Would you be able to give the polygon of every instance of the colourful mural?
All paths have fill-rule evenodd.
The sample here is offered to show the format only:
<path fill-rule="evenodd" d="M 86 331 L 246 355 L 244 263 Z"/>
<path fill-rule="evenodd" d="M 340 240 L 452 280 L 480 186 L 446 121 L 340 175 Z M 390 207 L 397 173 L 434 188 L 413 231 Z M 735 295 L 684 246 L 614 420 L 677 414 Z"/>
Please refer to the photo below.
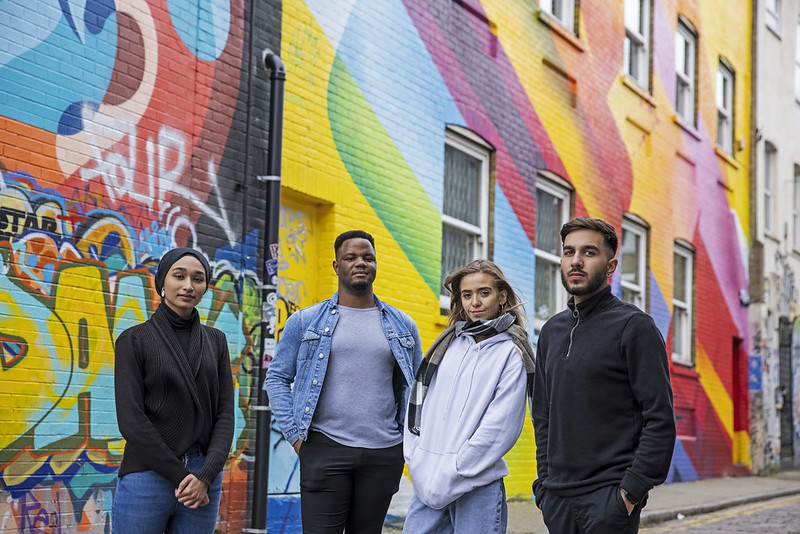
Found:
<path fill-rule="evenodd" d="M 259 196 L 247 187 L 249 135 L 265 134 L 250 105 L 263 99 L 262 88 L 247 77 L 254 72 L 248 41 L 270 41 L 287 67 L 277 337 L 288 314 L 333 294 L 332 243 L 337 232 L 361 226 L 375 235 L 378 260 L 377 295 L 413 315 L 427 347 L 444 325 L 439 304 L 445 130 L 449 126 L 468 130 L 492 147 L 490 253 L 532 307 L 535 286 L 536 186 L 543 173 L 561 178 L 573 188 L 574 214 L 602 217 L 619 227 L 624 214 L 633 214 L 649 225 L 648 310 L 671 344 L 674 242 L 681 239 L 695 249 L 694 366 L 672 366 L 680 435 L 669 480 L 673 482 L 728 474 L 749 468 L 746 347 L 751 346 L 739 290 L 746 288 L 749 148 L 727 155 L 717 150 L 714 86 L 720 56 L 733 66 L 737 76 L 734 109 L 736 138 L 749 132 L 749 41 L 725 39 L 729 27 L 750 27 L 750 9 L 716 0 L 652 2 L 652 82 L 644 91 L 623 76 L 624 15 L 622 2 L 581 2 L 577 32 L 569 33 L 527 0 L 290 0 L 267 3 L 239 0 L 52 0 L 36 3 L 10 0 L 0 3 L 0 20 L 8 45 L 0 48 L 0 342 L 2 422 L 0 433 L 0 530 L 18 532 L 107 531 L 121 447 L 113 401 L 113 340 L 123 329 L 147 317 L 157 303 L 151 276 L 160 254 L 177 243 L 203 249 L 214 269 L 212 289 L 202 303 L 203 319 L 227 332 L 238 396 L 236 436 L 227 468 L 219 528 L 228 533 L 245 527 L 253 445 L 251 441 L 261 322 L 259 245 L 264 212 L 243 216 L 241 207 Z M 297 530 L 297 461 L 292 450 L 272 428 L 269 523 L 286 532 Z M 698 31 L 696 125 L 675 119 L 675 31 L 680 14 Z M 528 498 L 535 471 L 533 429 L 528 421 L 518 444 L 507 456 L 511 471 L 506 481 L 509 497 Z M 389 514 L 402 516 L 413 490 L 406 478 Z"/>
<path fill-rule="evenodd" d="M 581 2 L 579 30 L 573 36 L 526 1 L 463 0 L 459 2 L 298 0 L 284 2 L 282 55 L 291 74 L 287 86 L 287 121 L 297 120 L 286 136 L 284 186 L 309 196 L 309 204 L 331 203 L 330 226 L 339 229 L 355 221 L 376 234 L 382 266 L 388 252 L 392 266 L 407 273 L 399 286 L 379 275 L 376 288 L 382 296 L 406 308 L 418 319 L 424 343 L 429 343 L 440 327 L 436 306 L 443 187 L 444 133 L 448 124 L 467 128 L 493 146 L 493 255 L 530 303 L 534 288 L 535 191 L 541 170 L 560 176 L 575 188 L 574 214 L 603 217 L 620 227 L 623 214 L 634 214 L 649 225 L 648 309 L 671 346 L 674 242 L 679 239 L 695 248 L 694 366 L 672 366 L 680 433 L 669 481 L 680 481 L 746 471 L 750 463 L 746 380 L 748 331 L 745 308 L 739 303 L 739 290 L 747 288 L 746 268 L 748 213 L 747 148 L 730 156 L 715 148 L 717 114 L 713 86 L 720 56 L 735 66 L 737 77 L 735 106 L 737 138 L 749 131 L 748 40 L 726 41 L 725 28 L 749 25 L 749 9 L 717 11 L 720 2 L 653 2 L 652 87 L 645 92 L 623 76 L 624 19 L 622 2 Z M 675 118 L 675 33 L 679 15 L 688 18 L 699 32 L 697 124 L 683 124 Z M 517 447 L 507 456 L 512 470 L 506 481 L 510 496 L 529 496 L 534 471 L 532 430 L 528 425 Z"/>
<path fill-rule="evenodd" d="M 3 411 L 0 435 L 0 532 L 108 532 L 112 521 L 111 506 L 124 442 L 117 427 L 113 387 L 114 341 L 122 330 L 147 318 L 158 302 L 151 277 L 161 253 L 176 245 L 194 246 L 207 254 L 214 270 L 210 290 L 199 306 L 202 321 L 227 333 L 237 397 L 235 438 L 226 472 L 226 496 L 219 524 L 240 527 L 246 518 L 246 489 L 251 433 L 250 408 L 256 384 L 261 302 L 257 269 L 258 226 L 243 229 L 237 219 L 242 204 L 235 196 L 225 143 L 238 137 L 230 129 L 234 118 L 243 53 L 244 7 L 240 0 L 112 0 L 27 2 L 14 0 L 0 4 L 0 16 L 5 46 L 0 47 L 0 237 L 0 389 Z"/>
<path fill-rule="evenodd" d="M 147 318 L 159 301 L 153 289 L 151 271 L 161 253 L 175 240 L 175 234 L 155 223 L 141 232 L 132 221 L 108 209 L 90 209 L 80 216 L 81 221 L 69 221 L 69 213 L 83 203 L 37 187 L 29 176 L 14 172 L 4 172 L 0 203 L 8 218 L 6 241 L 0 242 L 0 287 L 3 378 L 0 383 L 5 412 L 0 448 L 0 484 L 11 497 L 4 514 L 18 518 L 20 533 L 57 525 L 64 529 L 97 527 L 107 521 L 123 444 L 117 428 L 113 394 L 113 341 L 123 330 Z M 258 309 L 256 279 L 242 275 L 240 268 L 224 259 L 222 250 L 214 262 L 214 283 L 199 307 L 202 320 L 227 332 L 237 390 L 236 437 L 232 452 L 235 458 L 246 446 L 244 433 L 252 368 L 253 336 L 249 333 L 258 319 L 243 310 Z"/>

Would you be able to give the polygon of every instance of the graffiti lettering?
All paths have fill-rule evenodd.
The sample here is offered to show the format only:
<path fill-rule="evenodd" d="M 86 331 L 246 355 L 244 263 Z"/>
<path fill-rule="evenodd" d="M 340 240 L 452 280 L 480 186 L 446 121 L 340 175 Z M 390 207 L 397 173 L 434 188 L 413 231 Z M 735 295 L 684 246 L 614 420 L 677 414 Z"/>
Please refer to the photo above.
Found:
<path fill-rule="evenodd" d="M 64 206 L 75 204 L 56 193 L 33 192 L 21 175 L 8 173 L 3 176 L 5 206 L 0 207 L 0 221 L 7 240 L 0 240 L 0 293 L 14 296 L 0 301 L 0 394 L 7 402 L 8 417 L 0 437 L 0 487 L 12 492 L 8 500 L 17 531 L 27 533 L 72 531 L 73 507 L 78 520 L 94 505 L 108 515 L 112 491 L 98 499 L 87 494 L 43 490 L 66 486 L 71 488 L 112 487 L 124 443 L 117 429 L 113 397 L 113 341 L 124 329 L 146 319 L 154 307 L 149 270 L 137 261 L 150 261 L 176 240 L 173 232 L 186 217 L 158 218 L 145 230 L 136 233 L 124 212 L 111 213 L 103 207 L 88 210 L 81 216 L 92 225 L 82 225 L 80 232 L 61 235 L 41 230 L 56 228 L 67 215 Z M 240 399 L 250 399 L 252 386 L 246 370 L 253 348 L 259 316 L 251 311 L 258 309 L 258 282 L 251 273 L 234 272 L 228 262 L 214 263 L 214 275 L 205 299 L 197 306 L 203 323 L 223 329 L 228 335 L 233 374 Z M 247 402 L 237 406 L 235 448 L 246 447 Z M 231 288 L 242 288 L 241 300 Z M 59 505 L 58 493 L 69 505 Z"/>
<path fill-rule="evenodd" d="M 795 279 L 795 274 L 786 255 L 778 251 L 775 254 L 775 261 L 778 271 L 775 276 L 780 277 L 780 281 L 776 284 L 779 292 L 779 308 L 781 315 L 789 317 L 791 313 L 790 307 L 792 302 L 797 300 L 796 296 Z"/>
<path fill-rule="evenodd" d="M 173 220 L 173 228 L 189 227 L 191 233 L 195 233 L 193 223 L 186 217 L 179 214 L 179 208 L 174 208 L 168 198 L 168 194 L 175 194 L 188 201 L 212 220 L 217 221 L 231 244 L 236 243 L 236 234 L 233 230 L 218 187 L 215 162 L 209 160 L 207 164 L 207 178 L 215 193 L 218 209 L 212 207 L 191 188 L 178 183 L 186 172 L 188 159 L 187 142 L 182 132 L 163 125 L 158 133 L 157 142 L 150 138 L 145 142 L 146 168 L 146 185 L 135 182 L 137 162 L 137 136 L 136 125 L 121 119 L 104 118 L 98 113 L 91 113 L 92 120 L 87 121 L 87 134 L 90 138 L 101 137 L 102 132 L 113 127 L 125 133 L 122 141 L 114 146 L 121 150 L 127 145 L 127 153 L 111 150 L 104 152 L 99 149 L 97 144 L 92 144 L 93 158 L 88 165 L 80 169 L 80 176 L 84 181 L 101 180 L 112 204 L 126 200 L 141 204 L 154 211 Z"/>
<path fill-rule="evenodd" d="M 183 173 L 187 158 L 185 141 L 181 133 L 163 125 L 158 133 L 158 144 L 149 139 L 145 142 L 145 152 L 147 157 L 146 190 L 142 190 L 135 182 L 137 162 L 137 128 L 134 122 L 117 118 L 104 116 L 99 113 L 89 112 L 91 119 L 86 121 L 86 132 L 91 142 L 94 167 L 90 164 L 80 169 L 80 176 L 85 181 L 100 179 L 104 184 L 112 204 L 126 199 L 146 205 L 151 209 L 155 209 L 157 200 L 160 213 L 169 205 L 164 205 L 167 193 L 172 191 L 172 185 Z M 108 130 L 117 130 L 123 132 L 123 140 L 115 146 L 120 148 L 103 152 L 97 139 L 106 137 Z M 127 153 L 120 151 L 127 145 Z"/>
<path fill-rule="evenodd" d="M 280 250 L 280 258 L 277 271 L 286 273 L 293 266 L 308 264 L 306 254 L 306 245 L 312 238 L 312 217 L 304 211 L 283 207 L 281 211 L 280 228 L 286 234 L 283 238 L 284 245 Z M 288 310 L 288 304 L 298 309 L 300 304 L 308 295 L 303 279 L 291 280 L 284 276 L 280 276 L 278 282 L 278 290 L 284 302 L 287 306 L 287 312 L 282 317 L 279 311 L 278 321 L 281 325 L 295 309 Z"/>
<path fill-rule="evenodd" d="M 61 529 L 59 521 L 60 513 L 60 503 L 57 499 L 53 504 L 57 508 L 50 514 L 43 504 L 38 501 L 33 494 L 29 493 L 21 498 L 20 509 L 20 514 L 19 533 L 44 534 L 52 534 L 61 533 Z M 44 529 L 50 527 L 47 531 Z"/>
<path fill-rule="evenodd" d="M 20 211 L 8 208 L 2 208 L 0 211 L 0 232 L 6 235 L 16 235 L 22 233 L 23 228 L 23 224 L 26 218 L 26 214 Z"/>
<path fill-rule="evenodd" d="M 0 237 L 7 238 L 17 236 L 30 229 L 56 233 L 57 229 L 57 224 L 55 220 L 49 217 L 43 217 L 39 218 L 35 213 L 27 213 L 23 211 L 6 207 L 0 207 Z"/>

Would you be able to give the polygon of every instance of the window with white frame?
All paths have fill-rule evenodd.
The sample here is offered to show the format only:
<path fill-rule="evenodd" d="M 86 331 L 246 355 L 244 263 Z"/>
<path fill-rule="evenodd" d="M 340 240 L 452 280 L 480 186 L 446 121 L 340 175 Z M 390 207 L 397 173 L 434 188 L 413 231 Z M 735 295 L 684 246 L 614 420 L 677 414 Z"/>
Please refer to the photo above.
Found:
<path fill-rule="evenodd" d="M 780 31 L 780 18 L 781 0 L 765 0 L 764 4 L 765 8 L 765 20 L 766 26 L 776 32 L 776 33 Z"/>
<path fill-rule="evenodd" d="M 800 17 L 797 22 L 796 33 L 795 61 L 794 78 L 794 90 L 795 100 L 800 104 Z"/>
<path fill-rule="evenodd" d="M 475 259 L 487 257 L 488 229 L 489 170 L 490 154 L 488 146 L 447 129 L 445 140 L 444 191 L 443 197 L 441 277 L 442 283 L 450 273 Z M 440 302 L 442 309 L 449 309 L 450 295 L 442 284 Z"/>
<path fill-rule="evenodd" d="M 650 11 L 650 0 L 625 0 L 624 13 L 626 32 L 624 51 L 625 74 L 632 79 L 641 87 L 649 91 L 649 66 L 650 62 L 649 55 Z"/>
<path fill-rule="evenodd" d="M 538 331 L 546 320 L 566 307 L 566 292 L 562 290 L 560 264 L 561 256 L 561 246 L 560 229 L 570 218 L 570 190 L 565 186 L 539 175 L 536 187 L 535 269 L 534 306 L 534 326 Z"/>
<path fill-rule="evenodd" d="M 734 73 L 731 67 L 728 66 L 724 60 L 720 59 L 717 76 L 716 99 L 718 113 L 717 130 L 717 146 L 728 154 L 733 154 L 733 107 L 734 85 Z"/>
<path fill-rule="evenodd" d="M 687 123 L 694 126 L 695 122 L 695 95 L 696 87 L 695 64 L 697 39 L 696 34 L 689 22 L 680 17 L 676 33 L 675 49 L 676 95 L 675 109 L 678 116 Z"/>
<path fill-rule="evenodd" d="M 794 169 L 792 200 L 792 242 L 794 250 L 800 250 L 800 166 L 795 164 Z"/>
<path fill-rule="evenodd" d="M 621 300 L 635 305 L 644 311 L 646 306 L 646 288 L 647 234 L 647 228 L 632 217 L 625 217 L 622 222 L 622 240 L 620 245 L 619 260 L 621 279 Z"/>
<path fill-rule="evenodd" d="M 694 254 L 692 249 L 688 246 L 677 242 L 674 249 L 674 267 L 672 334 L 672 358 L 675 362 L 688 365 L 692 365 L 692 339 L 693 287 L 693 272 Z"/>
<path fill-rule="evenodd" d="M 775 229 L 775 189 L 777 165 L 777 151 L 771 143 L 766 141 L 764 155 L 764 176 L 763 203 L 764 231 L 771 234 Z"/>
<path fill-rule="evenodd" d="M 540 8 L 561 24 L 565 28 L 574 33 L 575 31 L 575 0 L 540 0 Z"/>

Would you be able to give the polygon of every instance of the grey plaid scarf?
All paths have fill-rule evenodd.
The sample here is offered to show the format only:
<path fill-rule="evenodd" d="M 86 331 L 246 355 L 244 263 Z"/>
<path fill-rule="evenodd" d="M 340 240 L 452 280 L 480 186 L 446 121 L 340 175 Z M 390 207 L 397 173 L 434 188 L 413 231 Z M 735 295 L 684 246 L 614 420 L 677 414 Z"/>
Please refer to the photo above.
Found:
<path fill-rule="evenodd" d="M 508 312 L 494 319 L 474 322 L 458 321 L 452 326 L 448 328 L 436 339 L 427 352 L 421 363 L 412 386 L 408 409 L 408 427 L 410 432 L 419 436 L 420 430 L 423 404 L 429 386 L 449 346 L 454 338 L 461 333 L 474 336 L 490 336 L 505 331 L 510 335 L 518 352 L 522 358 L 527 377 L 527 394 L 530 404 L 532 400 L 535 356 L 526 330 L 513 322 L 517 319 L 513 313 Z"/>

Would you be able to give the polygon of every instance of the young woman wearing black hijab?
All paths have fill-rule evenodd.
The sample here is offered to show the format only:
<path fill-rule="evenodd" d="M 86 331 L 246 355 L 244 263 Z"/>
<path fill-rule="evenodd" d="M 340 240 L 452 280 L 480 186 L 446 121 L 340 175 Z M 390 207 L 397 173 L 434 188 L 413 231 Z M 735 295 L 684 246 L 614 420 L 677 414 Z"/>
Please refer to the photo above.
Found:
<path fill-rule="evenodd" d="M 150 319 L 123 332 L 115 343 L 115 392 L 117 419 L 120 431 L 126 442 L 112 509 L 112 533 L 117 534 L 198 534 L 214 532 L 220 500 L 222 471 L 230 449 L 234 427 L 234 395 L 226 337 L 221 331 L 201 324 L 196 307 L 209 287 L 210 267 L 203 255 L 191 248 L 177 248 L 167 252 L 158 263 L 154 286 L 163 299 Z"/>

